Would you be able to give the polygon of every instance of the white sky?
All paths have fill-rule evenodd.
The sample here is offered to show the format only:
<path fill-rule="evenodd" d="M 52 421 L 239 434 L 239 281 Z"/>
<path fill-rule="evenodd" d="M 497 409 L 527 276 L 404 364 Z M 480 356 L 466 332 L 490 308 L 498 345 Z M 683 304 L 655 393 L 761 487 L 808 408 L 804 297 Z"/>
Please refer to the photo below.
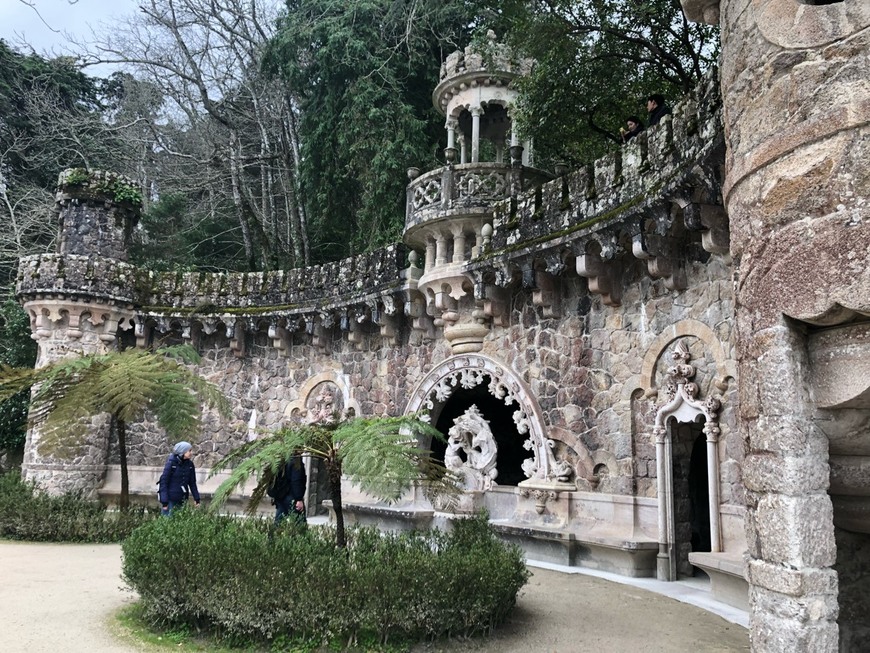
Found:
<path fill-rule="evenodd" d="M 121 17 L 136 12 L 137 0 L 78 0 L 72 4 L 67 0 L 25 0 L 35 7 L 38 12 L 20 0 L 0 0 L 0 38 L 21 51 L 28 52 L 20 48 L 23 41 L 39 54 L 68 54 L 67 41 L 64 32 L 68 32 L 76 37 L 87 40 L 90 35 L 89 25 L 98 28 L 100 22 L 111 22 L 113 17 Z"/>

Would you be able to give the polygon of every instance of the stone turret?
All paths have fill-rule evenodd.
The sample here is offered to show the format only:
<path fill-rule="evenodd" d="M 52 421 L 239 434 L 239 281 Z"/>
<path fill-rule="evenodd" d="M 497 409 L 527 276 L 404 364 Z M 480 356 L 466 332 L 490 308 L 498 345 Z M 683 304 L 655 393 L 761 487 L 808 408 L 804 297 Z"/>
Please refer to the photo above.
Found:
<path fill-rule="evenodd" d="M 134 267 L 126 262 L 130 237 L 141 208 L 141 194 L 133 180 L 110 172 L 67 169 L 59 177 L 56 199 L 59 230 L 56 253 L 27 257 L 20 261 L 16 293 L 31 318 L 32 337 L 38 344 L 37 367 L 73 355 L 103 353 L 115 348 L 119 329 L 132 328 Z M 106 425 L 93 429 L 79 453 L 63 463 L 41 456 L 38 451 L 39 429 L 28 432 L 23 469 L 26 477 L 38 481 L 49 490 L 93 492 L 105 471 L 108 448 Z"/>
<path fill-rule="evenodd" d="M 496 203 L 542 184 L 553 176 L 532 167 L 532 141 L 528 138 L 521 140 L 511 118 L 519 93 L 511 84 L 518 76 L 529 73 L 532 61 L 515 58 L 509 48 L 495 41 L 495 36 L 491 31 L 486 44 L 470 46 L 447 57 L 441 68 L 440 82 L 433 93 L 433 105 L 446 117 L 447 145 L 445 150 L 446 166 L 422 174 L 415 167 L 408 170 L 410 181 L 407 191 L 405 242 L 426 253 L 422 274 L 416 266 L 418 258 L 413 258 L 410 274 L 412 285 L 407 307 L 417 331 L 432 337 L 432 327 L 441 328 L 454 353 L 478 351 L 493 319 L 499 319 L 498 302 L 486 301 L 485 291 L 464 271 L 469 262 L 481 253 L 487 238 L 492 235 L 492 211 Z"/>
<path fill-rule="evenodd" d="M 741 392 L 740 428 L 749 448 L 743 475 L 747 491 L 748 578 L 751 586 L 751 638 L 753 651 L 826 652 L 867 651 L 870 644 L 870 475 L 870 373 L 870 320 L 870 177 L 866 174 L 870 151 L 870 4 L 864 0 L 682 0 L 688 17 L 722 25 L 721 81 L 728 151 L 723 195 L 731 225 L 731 252 L 735 266 L 739 373 Z"/>

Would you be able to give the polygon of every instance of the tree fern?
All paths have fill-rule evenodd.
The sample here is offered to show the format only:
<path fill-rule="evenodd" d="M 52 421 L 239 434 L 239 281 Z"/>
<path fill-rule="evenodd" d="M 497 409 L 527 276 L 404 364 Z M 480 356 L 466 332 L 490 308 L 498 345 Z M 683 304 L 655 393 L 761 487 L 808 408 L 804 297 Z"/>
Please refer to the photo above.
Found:
<path fill-rule="evenodd" d="M 229 402 L 218 387 L 199 376 L 185 365 L 199 363 L 199 357 L 194 349 L 186 345 L 159 348 L 156 352 L 139 349 L 62 359 L 37 369 L 23 369 L 0 367 L 0 402 L 33 385 L 29 418 L 32 425 L 37 425 L 41 436 L 38 446 L 39 453 L 64 457 L 79 447 L 93 427 L 93 418 L 102 414 L 108 414 L 117 433 L 121 452 L 121 507 L 129 505 L 125 436 L 127 424 L 141 419 L 150 411 L 170 437 L 195 440 L 200 430 L 203 405 L 213 408 L 223 415 L 230 414 Z"/>
<path fill-rule="evenodd" d="M 252 515 L 278 471 L 295 455 L 306 454 L 323 461 L 329 477 L 331 496 L 336 519 L 336 542 L 339 547 L 346 545 L 341 490 L 342 474 L 366 492 L 388 502 L 396 501 L 416 481 L 425 481 L 437 492 L 455 493 L 459 491 L 456 478 L 439 463 L 429 457 L 429 451 L 418 444 L 424 439 L 444 437 L 434 427 L 412 416 L 400 417 L 358 417 L 332 424 L 300 425 L 284 429 L 239 447 L 212 468 L 211 475 L 228 468 L 233 470 L 215 493 L 211 507 L 218 510 L 234 490 L 252 478 L 258 479 L 246 510 Z"/>

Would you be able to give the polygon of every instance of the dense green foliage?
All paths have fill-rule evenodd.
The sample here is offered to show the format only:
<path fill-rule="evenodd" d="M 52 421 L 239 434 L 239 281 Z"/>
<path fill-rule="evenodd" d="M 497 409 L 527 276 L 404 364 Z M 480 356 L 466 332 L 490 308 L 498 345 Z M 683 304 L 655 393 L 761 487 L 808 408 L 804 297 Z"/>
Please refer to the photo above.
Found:
<path fill-rule="evenodd" d="M 486 633 L 506 618 L 528 576 L 520 550 L 498 541 L 484 517 L 455 521 L 451 531 L 381 534 L 375 529 L 351 529 L 346 551 L 337 555 L 333 533 L 324 527 L 300 530 L 288 523 L 276 531 L 265 520 L 244 520 L 189 510 L 145 525 L 133 533 L 123 544 L 125 579 L 140 596 L 146 618 L 155 624 L 204 628 L 228 637 L 286 641 L 296 639 L 348 642 L 373 635 L 383 642 Z"/>
<path fill-rule="evenodd" d="M 24 310 L 11 298 L 7 298 L 0 306 L 0 364 L 18 367 L 22 366 L 29 367 L 34 366 L 36 355 L 36 344 L 30 337 L 30 327 L 29 318 Z M 27 415 L 29 400 L 29 390 L 24 390 L 15 395 L 7 401 L 0 404 L 0 452 L 22 449 L 25 440 Z"/>
<path fill-rule="evenodd" d="M 718 28 L 687 22 L 678 0 L 495 0 L 489 4 L 501 11 L 501 18 L 508 23 L 507 40 L 517 51 L 536 60 L 537 64 L 530 77 L 521 81 L 521 128 L 534 137 L 540 163 L 545 167 L 556 159 L 576 163 L 589 162 L 620 143 L 619 129 L 631 114 L 647 121 L 646 96 L 661 92 L 671 105 L 693 88 L 718 57 Z"/>
<path fill-rule="evenodd" d="M 111 513 L 98 501 L 85 500 L 74 494 L 54 496 L 38 492 L 33 484 L 22 481 L 18 472 L 9 472 L 0 476 L 0 538 L 34 541 L 69 542 L 119 542 L 125 538 L 135 529 L 155 516 L 140 507 L 121 513 Z"/>
<path fill-rule="evenodd" d="M 416 482 L 426 482 L 430 492 L 454 494 L 459 491 L 457 480 L 441 463 L 431 458 L 429 450 L 421 447 L 417 443 L 444 437 L 435 427 L 413 416 L 356 418 L 331 421 L 327 419 L 316 423 L 295 425 L 243 445 L 212 467 L 211 475 L 226 469 L 233 470 L 216 491 L 211 506 L 217 511 L 233 491 L 252 477 L 258 478 L 247 511 L 253 515 L 275 476 L 292 457 L 301 452 L 323 462 L 328 477 L 333 509 L 336 521 L 336 545 L 345 546 L 345 529 L 343 515 L 341 486 L 343 477 L 359 486 L 366 493 L 387 501 L 397 500 Z"/>
<path fill-rule="evenodd" d="M 439 66 L 446 55 L 468 43 L 472 29 L 480 22 L 480 2 L 453 0 L 441 2 L 396 2 L 392 0 L 287 0 L 287 11 L 265 60 L 267 65 L 280 73 L 299 98 L 303 164 L 301 168 L 302 189 L 308 206 L 315 261 L 339 258 L 399 240 L 403 223 L 407 166 L 436 167 L 444 137 L 443 120 L 432 107 L 431 94 L 438 82 Z"/>

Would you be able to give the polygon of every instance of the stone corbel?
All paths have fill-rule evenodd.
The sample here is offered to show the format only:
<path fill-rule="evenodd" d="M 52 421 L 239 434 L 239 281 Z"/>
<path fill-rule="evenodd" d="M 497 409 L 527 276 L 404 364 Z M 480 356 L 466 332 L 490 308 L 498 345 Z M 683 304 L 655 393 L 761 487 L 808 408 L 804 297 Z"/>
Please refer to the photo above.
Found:
<path fill-rule="evenodd" d="M 459 320 L 458 301 L 450 294 L 445 291 L 436 293 L 434 305 L 435 311 L 435 318 L 433 321 L 436 326 L 452 326 Z"/>
<path fill-rule="evenodd" d="M 675 247 L 670 238 L 656 234 L 646 234 L 641 232 L 632 236 L 632 252 L 635 257 L 646 262 L 648 272 L 652 278 L 662 278 L 667 288 L 671 290 L 679 290 L 687 288 L 687 281 L 684 268 L 674 256 Z"/>
<path fill-rule="evenodd" d="M 363 329 L 361 323 L 353 319 L 352 319 L 347 322 L 347 341 L 353 345 L 355 350 L 360 351 L 364 350 L 365 340 L 365 334 Z"/>
<path fill-rule="evenodd" d="M 83 334 L 81 327 L 81 313 L 75 312 L 70 312 L 68 318 L 67 336 L 71 339 L 78 340 Z"/>
<path fill-rule="evenodd" d="M 398 343 L 398 337 L 397 320 L 395 315 L 387 312 L 380 312 L 375 322 L 379 327 L 381 336 L 385 343 L 390 346 L 396 346 Z"/>
<path fill-rule="evenodd" d="M 227 323 L 227 328 L 226 332 L 229 339 L 229 345 L 235 357 L 240 358 L 245 356 L 245 339 L 246 325 L 244 321 L 238 319 Z"/>
<path fill-rule="evenodd" d="M 535 271 L 535 283 L 536 287 L 532 293 L 532 300 L 534 305 L 542 309 L 543 318 L 556 318 L 560 316 L 558 284 L 555 277 L 544 271 Z"/>
<path fill-rule="evenodd" d="M 426 311 L 426 307 L 425 300 L 422 294 L 415 290 L 410 290 L 406 292 L 404 304 L 404 313 L 410 320 L 413 332 L 426 341 L 431 341 L 435 338 L 434 326 Z"/>
<path fill-rule="evenodd" d="M 289 339 L 289 335 L 284 327 L 279 326 L 275 324 L 270 324 L 268 328 L 268 336 L 272 342 L 273 347 L 282 352 L 286 352 L 288 348 L 287 343 Z"/>
<path fill-rule="evenodd" d="M 588 279 L 589 293 L 601 295 L 604 304 L 610 306 L 619 306 L 621 302 L 622 290 L 622 269 L 618 261 L 604 261 L 598 254 L 590 253 L 576 255 L 576 270 L 579 275 Z"/>
<path fill-rule="evenodd" d="M 730 234 L 728 217 L 724 207 L 716 205 L 706 205 L 699 206 L 700 222 L 706 229 L 702 234 L 702 245 L 705 251 L 716 254 L 728 254 L 730 250 Z"/>
<path fill-rule="evenodd" d="M 319 317 L 312 315 L 306 318 L 306 330 L 311 336 L 312 345 L 322 351 L 326 350 L 330 343 L 330 332 L 334 322 L 333 315 L 326 313 L 321 313 Z"/>
<path fill-rule="evenodd" d="M 139 317 L 137 317 L 134 327 L 134 333 L 136 340 L 136 347 L 143 349 L 147 347 L 149 342 L 151 339 L 151 333 L 153 329 L 153 325 Z"/>
<path fill-rule="evenodd" d="M 119 316 L 115 314 L 111 315 L 100 314 L 102 319 L 98 322 L 94 323 L 97 328 L 98 338 L 107 345 L 112 345 L 116 342 L 119 324 Z M 90 315 L 92 323 L 96 312 Z"/>
<path fill-rule="evenodd" d="M 482 304 L 482 308 L 483 316 L 491 320 L 493 325 L 500 326 L 507 326 L 508 320 L 508 298 L 506 290 L 496 285 L 488 284 L 485 291 L 485 298 Z"/>

